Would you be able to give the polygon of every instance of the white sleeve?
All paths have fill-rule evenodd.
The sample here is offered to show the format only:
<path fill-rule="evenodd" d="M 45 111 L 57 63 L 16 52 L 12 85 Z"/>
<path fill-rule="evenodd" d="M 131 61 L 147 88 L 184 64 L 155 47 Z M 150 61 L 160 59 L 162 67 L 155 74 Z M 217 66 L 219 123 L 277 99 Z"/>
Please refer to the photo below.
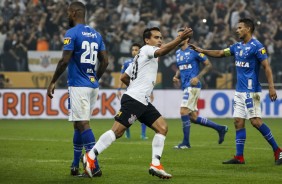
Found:
<path fill-rule="evenodd" d="M 156 50 L 161 49 L 159 47 L 151 46 L 147 46 L 146 48 L 146 52 L 148 56 L 149 60 L 150 58 L 154 58 L 154 54 Z"/>
<path fill-rule="evenodd" d="M 125 73 L 129 75 L 130 77 L 132 72 L 133 66 L 133 64 L 131 62 L 125 71 Z"/>

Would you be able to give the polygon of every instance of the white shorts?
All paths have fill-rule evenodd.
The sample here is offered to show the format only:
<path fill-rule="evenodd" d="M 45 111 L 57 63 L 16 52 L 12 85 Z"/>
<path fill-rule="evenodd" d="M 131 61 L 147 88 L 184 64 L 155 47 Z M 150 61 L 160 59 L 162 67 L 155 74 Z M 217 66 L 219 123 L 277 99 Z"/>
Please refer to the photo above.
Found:
<path fill-rule="evenodd" d="M 187 108 L 191 111 L 193 112 L 194 111 L 198 111 L 197 105 L 198 99 L 199 98 L 201 89 L 200 88 L 196 88 L 188 87 L 189 88 L 185 88 L 183 92 L 182 102 L 181 103 L 181 107 L 183 107 Z"/>
<path fill-rule="evenodd" d="M 237 92 L 236 90 L 234 100 L 234 106 L 233 104 L 234 110 L 233 117 L 236 118 L 251 119 L 249 118 L 257 117 L 261 118 L 262 116 L 260 98 L 261 100 L 261 92 L 249 92 L 251 93 L 243 92 Z"/>
<path fill-rule="evenodd" d="M 99 88 L 79 87 L 74 87 L 70 86 L 72 87 L 68 87 L 69 95 L 68 107 L 69 111 L 69 121 L 89 121 L 91 116 L 94 109 L 95 104 L 97 100 Z"/>

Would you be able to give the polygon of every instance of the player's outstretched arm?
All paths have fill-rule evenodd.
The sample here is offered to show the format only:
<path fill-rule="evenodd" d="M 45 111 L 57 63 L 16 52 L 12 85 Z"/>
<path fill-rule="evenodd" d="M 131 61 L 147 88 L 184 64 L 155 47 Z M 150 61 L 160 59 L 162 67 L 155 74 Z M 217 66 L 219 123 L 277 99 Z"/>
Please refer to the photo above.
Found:
<path fill-rule="evenodd" d="M 202 53 L 212 57 L 224 57 L 226 56 L 224 52 L 224 50 L 206 50 L 199 47 L 193 44 L 189 44 L 189 46 L 193 47 L 191 48 L 200 53 Z"/>
<path fill-rule="evenodd" d="M 265 71 L 265 74 L 268 82 L 269 88 L 269 96 L 271 100 L 271 101 L 275 101 L 277 98 L 277 96 L 276 91 L 274 86 L 273 77 L 272 70 L 267 59 L 266 59 L 262 61 L 262 65 Z"/>
<path fill-rule="evenodd" d="M 63 51 L 63 55 L 62 57 L 59 61 L 56 68 L 55 72 L 51 81 L 47 89 L 47 94 L 52 100 L 53 96 L 55 87 L 55 84 L 57 80 L 66 69 L 71 58 L 73 51 L 71 50 L 65 50 Z"/>
<path fill-rule="evenodd" d="M 172 41 L 164 45 L 159 49 L 155 51 L 154 55 L 155 57 L 159 57 L 165 55 L 175 48 L 176 47 L 184 40 L 193 35 L 193 30 L 191 28 L 187 28 L 187 26 L 182 33 L 182 34 Z"/>
<path fill-rule="evenodd" d="M 98 56 L 97 56 L 99 61 L 99 65 L 97 71 L 97 76 L 98 80 L 99 80 L 105 71 L 108 65 L 108 61 L 107 52 L 105 51 L 100 51 L 99 53 L 98 51 Z"/>

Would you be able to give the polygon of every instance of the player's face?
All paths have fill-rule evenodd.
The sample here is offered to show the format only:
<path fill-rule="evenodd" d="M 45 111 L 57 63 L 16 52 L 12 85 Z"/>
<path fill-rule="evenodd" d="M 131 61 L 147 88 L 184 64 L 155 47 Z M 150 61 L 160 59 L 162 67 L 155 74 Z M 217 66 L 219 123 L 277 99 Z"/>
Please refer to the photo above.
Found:
<path fill-rule="evenodd" d="M 245 24 L 241 22 L 242 23 L 238 23 L 236 31 L 236 33 L 240 39 L 244 39 L 249 32 L 250 30 L 250 28 L 245 26 Z"/>
<path fill-rule="evenodd" d="M 137 46 L 133 46 L 131 49 L 131 53 L 134 58 L 139 52 L 140 48 Z"/>
<path fill-rule="evenodd" d="M 72 17 L 72 10 L 69 6 L 67 13 L 68 13 L 68 19 L 69 25 L 70 27 L 74 27 L 74 21 Z"/>
<path fill-rule="evenodd" d="M 152 30 L 151 33 L 152 34 L 150 38 L 151 39 L 146 39 L 146 42 L 148 45 L 160 47 L 162 44 L 162 35 L 159 31 L 155 30 Z"/>

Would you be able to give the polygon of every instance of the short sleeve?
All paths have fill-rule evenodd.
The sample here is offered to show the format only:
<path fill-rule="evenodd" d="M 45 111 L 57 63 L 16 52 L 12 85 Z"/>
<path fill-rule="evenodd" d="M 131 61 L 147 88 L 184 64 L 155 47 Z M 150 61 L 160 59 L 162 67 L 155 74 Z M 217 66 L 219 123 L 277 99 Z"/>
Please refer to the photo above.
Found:
<path fill-rule="evenodd" d="M 268 56 L 266 50 L 262 45 L 257 51 L 256 54 L 257 59 L 261 62 L 266 59 L 268 58 Z"/>
<path fill-rule="evenodd" d="M 133 64 L 131 62 L 127 68 L 124 73 L 129 74 L 127 75 L 131 76 L 133 68 Z"/>
<path fill-rule="evenodd" d="M 229 56 L 234 55 L 236 46 L 236 44 L 231 45 L 229 48 L 224 49 L 224 54 L 225 56 Z"/>
<path fill-rule="evenodd" d="M 152 58 L 154 58 L 154 54 L 156 50 L 161 49 L 158 47 L 152 46 L 148 46 L 146 47 L 145 47 L 147 55 L 149 59 Z"/>
<path fill-rule="evenodd" d="M 206 55 L 202 53 L 198 53 L 197 56 L 197 60 L 201 62 L 203 62 L 207 60 L 207 59 Z"/>
<path fill-rule="evenodd" d="M 74 49 L 75 33 L 73 29 L 71 29 L 67 31 L 64 37 L 64 43 L 63 41 L 64 45 L 63 50 L 74 50 Z"/>

